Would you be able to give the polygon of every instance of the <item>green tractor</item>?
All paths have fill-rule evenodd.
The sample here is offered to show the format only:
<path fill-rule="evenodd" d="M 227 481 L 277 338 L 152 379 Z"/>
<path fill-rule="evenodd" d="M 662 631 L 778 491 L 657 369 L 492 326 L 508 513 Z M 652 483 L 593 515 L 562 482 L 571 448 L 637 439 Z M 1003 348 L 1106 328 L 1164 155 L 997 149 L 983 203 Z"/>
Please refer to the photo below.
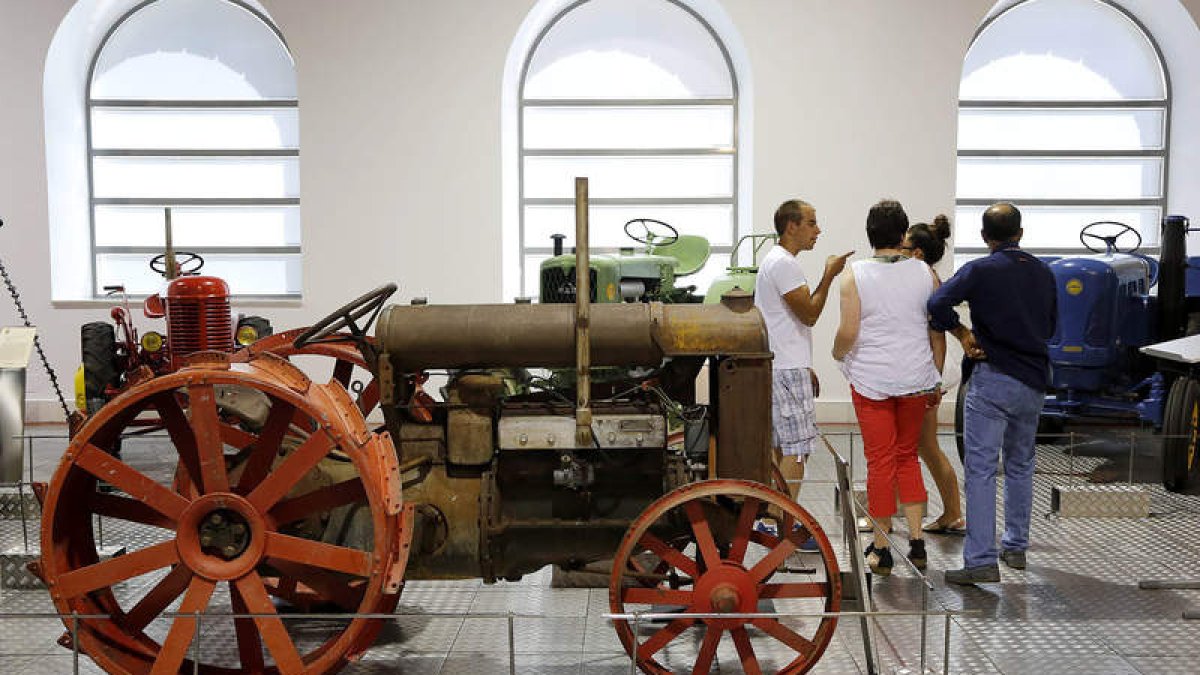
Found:
<path fill-rule="evenodd" d="M 726 274 L 714 279 L 704 297 L 704 304 L 712 304 L 719 303 L 722 295 L 736 287 L 753 294 L 755 287 L 759 253 L 769 244 L 773 245 L 779 239 L 775 233 L 769 234 L 752 234 L 741 237 L 735 245 L 731 253 L 731 260 Z M 738 254 L 744 245 L 748 246 L 750 250 L 749 265 L 745 266 L 738 265 Z"/>
<path fill-rule="evenodd" d="M 680 235 L 674 227 L 662 221 L 646 218 L 636 218 L 625 223 L 624 231 L 632 240 L 645 246 L 644 252 L 636 253 L 633 247 L 621 248 L 618 254 L 598 254 L 590 256 L 590 301 L 601 303 L 642 302 L 655 301 L 669 303 L 701 302 L 702 296 L 695 295 L 695 287 L 676 287 L 676 280 L 703 269 L 712 249 L 707 239 L 696 235 Z M 541 263 L 540 270 L 540 300 L 544 303 L 573 303 L 576 297 L 575 278 L 576 254 L 563 252 L 564 235 L 558 234 L 552 237 L 554 241 L 554 256 Z"/>
<path fill-rule="evenodd" d="M 667 303 L 719 303 L 722 294 L 736 287 L 753 294 L 760 253 L 778 240 L 777 234 L 750 234 L 739 238 L 731 253 L 731 263 L 726 273 L 715 279 L 703 295 L 697 295 L 695 286 L 676 287 L 676 280 L 698 272 L 708 261 L 712 247 L 707 239 L 697 235 L 680 235 L 673 226 L 655 219 L 637 218 L 624 223 L 624 231 L 629 238 L 645 246 L 645 251 L 638 253 L 632 247 L 622 248 L 618 254 L 597 254 L 590 257 L 591 302 L 609 303 L 657 301 Z M 552 235 L 554 242 L 554 256 L 542 262 L 540 269 L 540 298 L 543 303 L 573 303 L 575 299 L 575 253 L 563 253 L 564 234 Z M 739 265 L 739 252 L 746 253 L 749 248 L 749 265 Z"/>

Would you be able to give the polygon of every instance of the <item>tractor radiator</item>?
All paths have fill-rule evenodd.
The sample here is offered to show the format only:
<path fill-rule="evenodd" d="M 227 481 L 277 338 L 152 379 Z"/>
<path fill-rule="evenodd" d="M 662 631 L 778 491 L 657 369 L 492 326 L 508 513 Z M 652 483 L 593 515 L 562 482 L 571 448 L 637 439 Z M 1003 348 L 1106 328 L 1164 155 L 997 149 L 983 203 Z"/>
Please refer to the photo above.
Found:
<path fill-rule="evenodd" d="M 575 303 L 576 297 L 575 267 L 569 268 L 549 268 L 542 271 L 540 283 L 540 301 L 544 303 Z M 596 284 L 597 278 L 597 273 L 595 269 L 589 269 L 590 302 L 596 302 L 597 294 Z"/>

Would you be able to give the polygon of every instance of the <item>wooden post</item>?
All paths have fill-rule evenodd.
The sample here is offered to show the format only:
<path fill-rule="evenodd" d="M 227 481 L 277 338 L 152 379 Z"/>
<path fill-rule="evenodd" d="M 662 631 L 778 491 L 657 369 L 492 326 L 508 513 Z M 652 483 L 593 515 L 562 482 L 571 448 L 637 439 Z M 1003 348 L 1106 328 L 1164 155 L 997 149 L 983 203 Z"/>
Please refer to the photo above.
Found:
<path fill-rule="evenodd" d="M 576 418 L 576 448 L 592 447 L 593 443 L 591 430 L 592 416 L 590 408 L 590 296 L 591 287 L 588 236 L 588 178 L 578 176 L 575 181 L 576 241 L 576 312 L 575 321 L 577 385 Z"/>

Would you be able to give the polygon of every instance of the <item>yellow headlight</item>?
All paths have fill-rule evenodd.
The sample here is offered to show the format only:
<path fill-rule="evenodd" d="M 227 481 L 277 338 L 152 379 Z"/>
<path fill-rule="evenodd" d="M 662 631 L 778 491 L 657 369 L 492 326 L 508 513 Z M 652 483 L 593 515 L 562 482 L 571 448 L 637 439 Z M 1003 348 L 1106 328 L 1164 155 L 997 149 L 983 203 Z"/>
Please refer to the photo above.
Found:
<path fill-rule="evenodd" d="M 257 341 L 259 337 L 257 331 L 253 326 L 247 325 L 243 325 L 237 329 L 235 337 L 236 343 L 241 346 L 247 346 Z"/>
<path fill-rule="evenodd" d="M 142 335 L 140 342 L 143 349 L 151 353 L 156 353 L 162 349 L 164 342 L 164 337 L 159 333 L 152 331 L 148 331 Z"/>

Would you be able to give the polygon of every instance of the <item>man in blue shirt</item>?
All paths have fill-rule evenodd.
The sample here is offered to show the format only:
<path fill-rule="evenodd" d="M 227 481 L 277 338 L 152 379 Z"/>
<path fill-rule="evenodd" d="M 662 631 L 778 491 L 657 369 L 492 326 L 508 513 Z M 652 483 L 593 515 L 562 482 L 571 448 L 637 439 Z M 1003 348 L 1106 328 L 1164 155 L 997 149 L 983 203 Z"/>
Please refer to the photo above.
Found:
<path fill-rule="evenodd" d="M 963 386 L 971 376 L 964 407 L 964 463 L 967 529 L 963 569 L 945 571 L 946 582 L 965 585 L 1000 581 L 998 557 L 1013 569 L 1025 569 L 1032 504 L 1035 435 L 1048 381 L 1047 342 L 1054 333 L 1056 318 L 1056 283 L 1047 265 L 1018 247 L 1022 235 L 1021 214 L 1013 204 L 1001 203 L 988 207 L 983 216 L 982 236 L 992 253 L 967 264 L 933 294 L 928 303 L 932 329 L 952 332 L 961 342 L 965 351 Z M 995 502 L 997 463 L 1003 455 L 1005 479 L 1003 551 L 996 549 Z M 953 307 L 968 301 L 973 330 L 963 327 Z"/>

